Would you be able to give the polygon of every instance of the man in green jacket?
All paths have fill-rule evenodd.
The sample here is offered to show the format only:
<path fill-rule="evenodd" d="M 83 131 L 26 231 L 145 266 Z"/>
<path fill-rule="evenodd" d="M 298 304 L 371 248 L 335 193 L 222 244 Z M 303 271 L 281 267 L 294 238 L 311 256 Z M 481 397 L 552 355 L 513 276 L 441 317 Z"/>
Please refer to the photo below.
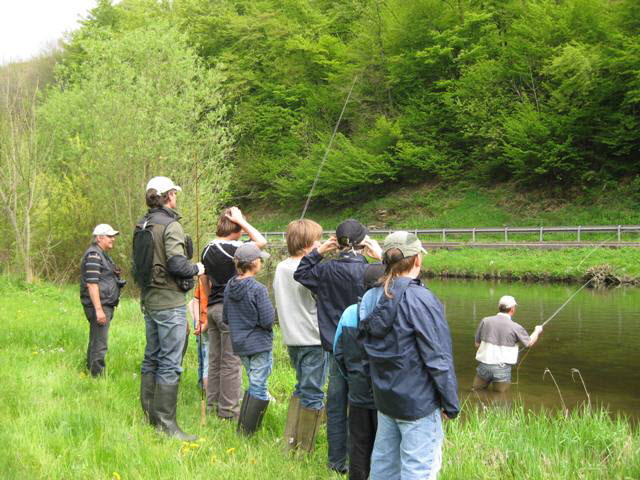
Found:
<path fill-rule="evenodd" d="M 177 212 L 177 193 L 182 189 L 166 177 L 154 177 L 147 183 L 146 200 L 149 210 L 140 223 L 151 229 L 153 236 L 153 263 L 149 284 L 141 291 L 141 303 L 145 320 L 147 341 L 141 371 L 141 400 L 142 408 L 150 423 L 163 432 L 184 441 L 193 441 L 197 438 L 182 431 L 176 421 L 176 409 L 183 348 L 186 340 L 187 328 L 185 293 L 193 287 L 193 277 L 205 273 L 202 263 L 192 264 L 189 259 L 188 249 L 189 240 L 179 222 L 180 216 Z"/>

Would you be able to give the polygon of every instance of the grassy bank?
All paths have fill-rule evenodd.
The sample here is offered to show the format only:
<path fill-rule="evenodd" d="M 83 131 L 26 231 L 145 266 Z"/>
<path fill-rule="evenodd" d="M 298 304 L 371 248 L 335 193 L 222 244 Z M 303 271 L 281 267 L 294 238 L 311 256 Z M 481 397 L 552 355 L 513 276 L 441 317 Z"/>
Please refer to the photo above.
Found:
<path fill-rule="evenodd" d="M 199 393 L 196 386 L 196 356 L 193 341 L 186 359 L 179 409 L 179 420 L 185 429 L 203 437 L 195 444 L 187 445 L 158 435 L 143 423 L 138 401 L 139 367 L 144 345 L 144 328 L 137 302 L 126 298 L 117 312 L 111 329 L 108 376 L 99 380 L 88 378 L 83 370 L 87 326 L 78 302 L 76 288 L 42 285 L 26 288 L 3 276 L 0 280 L 0 315 L 3 331 L 0 341 L 0 377 L 3 383 L 0 407 L 0 478 L 90 478 L 94 479 L 169 478 L 263 479 L 270 478 L 312 479 L 333 478 L 326 469 L 326 436 L 323 428 L 319 436 L 317 452 L 302 461 L 288 458 L 281 453 L 281 438 L 286 412 L 286 400 L 295 381 L 278 334 L 275 343 L 275 365 L 269 388 L 278 401 L 269 407 L 262 430 L 253 439 L 245 440 L 236 435 L 233 425 L 209 418 L 206 426 L 199 426 Z M 555 413 L 531 413 L 517 407 L 508 412 L 472 407 L 467 404 L 460 419 L 446 423 L 447 436 L 444 467 L 440 479 L 504 478 L 563 479 L 639 478 L 640 474 L 640 434 L 624 419 L 613 419 L 603 411 L 574 412 L 567 418 Z"/>
<path fill-rule="evenodd" d="M 346 204 L 330 204 L 314 199 L 306 216 L 319 222 L 327 229 L 332 229 L 343 219 L 353 217 L 368 225 L 380 228 L 405 229 L 449 227 L 553 226 L 640 224 L 640 192 L 634 183 L 617 183 L 591 190 L 570 191 L 558 190 L 534 190 L 524 191 L 511 183 L 500 184 L 493 187 L 484 187 L 461 182 L 457 184 L 429 183 L 389 189 L 386 194 Z M 242 205 L 250 213 L 252 222 L 263 230 L 276 231 L 284 229 L 289 221 L 300 216 L 305 199 L 301 198 L 298 206 L 294 202 L 280 207 L 271 203 L 266 204 Z M 638 240 L 640 235 L 626 238 Z M 553 239 L 563 239 L 554 234 Z M 569 239 L 576 239 L 574 234 Z"/>
<path fill-rule="evenodd" d="M 432 250 L 424 260 L 424 270 L 428 275 L 448 277 L 483 278 L 535 281 L 556 281 L 580 283 L 586 281 L 593 271 L 607 270 L 611 281 L 626 284 L 640 284 L 640 249 L 635 248 L 613 249 L 568 249 L 547 251 L 523 249 L 491 250 L 466 248 L 458 250 Z"/>
<path fill-rule="evenodd" d="M 608 287 L 620 284 L 629 285 L 640 285 L 640 248 L 611 249 L 607 248 L 569 248 L 560 250 L 508 249 L 461 248 L 456 250 L 430 249 L 428 255 L 423 258 L 423 271 L 427 276 L 438 277 L 518 280 L 533 282 L 558 282 L 583 283 L 595 273 L 607 272 Z M 268 269 L 274 270 L 276 263 L 286 257 L 287 253 L 285 247 L 273 245 L 269 250 L 273 256 L 267 265 Z"/>
<path fill-rule="evenodd" d="M 578 192 L 532 191 L 521 191 L 513 184 L 504 184 L 493 187 L 479 187 L 461 183 L 456 185 L 425 184 L 399 188 L 380 197 L 342 207 L 328 206 L 315 200 L 307 216 L 317 221 L 327 230 L 333 229 L 343 219 L 353 217 L 372 227 L 383 229 L 408 229 L 465 227 L 614 225 L 640 223 L 640 192 L 635 191 L 631 183 Z M 622 283 L 640 284 L 640 248 L 609 249 L 602 247 L 597 249 L 581 248 L 546 251 L 524 249 L 479 249 L 433 250 L 425 262 L 425 270 L 429 275 L 478 278 L 499 278 L 516 280 L 582 282 L 590 268 L 607 265 L 612 275 Z M 245 206 L 253 223 L 265 231 L 280 231 L 285 229 L 288 222 L 300 215 L 300 210 L 294 206 L 278 207 L 271 204 Z M 581 234 L 582 240 L 594 242 L 615 241 L 615 234 Z M 547 234 L 545 241 L 576 241 L 576 234 Z M 538 241 L 538 235 L 510 234 L 509 241 Z M 501 242 L 504 236 L 483 234 L 477 237 L 477 242 Z M 470 235 L 448 235 L 447 241 L 471 242 Z M 625 234 L 623 241 L 640 241 L 640 234 Z M 421 238 L 426 242 L 441 240 L 436 236 Z"/>

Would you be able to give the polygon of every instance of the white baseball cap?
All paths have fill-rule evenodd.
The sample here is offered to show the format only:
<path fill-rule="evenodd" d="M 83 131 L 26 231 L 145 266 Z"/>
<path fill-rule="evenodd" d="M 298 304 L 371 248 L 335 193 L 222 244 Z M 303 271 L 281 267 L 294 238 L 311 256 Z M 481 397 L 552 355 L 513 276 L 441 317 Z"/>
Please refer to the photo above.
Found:
<path fill-rule="evenodd" d="M 96 236 L 102 235 L 105 236 L 114 236 L 119 235 L 120 232 L 113 229 L 110 225 L 106 224 L 99 224 L 94 228 L 93 233 L 93 235 Z"/>
<path fill-rule="evenodd" d="M 499 307 L 502 306 L 508 309 L 509 309 L 517 305 L 517 303 L 514 297 L 509 295 L 505 295 L 500 298 L 499 303 Z"/>
<path fill-rule="evenodd" d="M 147 183 L 146 190 L 155 189 L 159 195 L 161 195 L 171 190 L 182 191 L 181 187 L 174 184 L 172 180 L 167 177 L 161 176 L 154 177 Z"/>

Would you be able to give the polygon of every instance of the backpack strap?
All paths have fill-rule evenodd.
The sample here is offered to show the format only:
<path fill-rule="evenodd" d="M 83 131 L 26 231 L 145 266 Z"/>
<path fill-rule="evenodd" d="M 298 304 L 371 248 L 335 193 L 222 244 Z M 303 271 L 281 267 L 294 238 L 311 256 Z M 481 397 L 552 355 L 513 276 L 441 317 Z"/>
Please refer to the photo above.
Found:
<path fill-rule="evenodd" d="M 213 240 L 206 247 L 202 257 L 204 259 L 206 256 L 209 250 L 212 246 L 216 246 L 219 251 L 228 258 L 233 259 L 234 257 L 224 250 L 218 241 L 214 240 Z"/>

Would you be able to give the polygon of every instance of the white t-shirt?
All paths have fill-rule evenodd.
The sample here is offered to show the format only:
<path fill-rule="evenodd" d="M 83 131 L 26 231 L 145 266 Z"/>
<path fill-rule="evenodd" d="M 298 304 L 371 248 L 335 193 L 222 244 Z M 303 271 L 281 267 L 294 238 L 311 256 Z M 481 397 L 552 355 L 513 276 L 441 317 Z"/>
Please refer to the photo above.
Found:
<path fill-rule="evenodd" d="M 315 299 L 308 289 L 293 279 L 293 275 L 300 263 L 300 259 L 287 258 L 277 265 L 273 284 L 279 323 L 283 336 L 284 343 L 289 346 L 317 346 L 321 345 L 318 325 L 316 303 Z"/>

